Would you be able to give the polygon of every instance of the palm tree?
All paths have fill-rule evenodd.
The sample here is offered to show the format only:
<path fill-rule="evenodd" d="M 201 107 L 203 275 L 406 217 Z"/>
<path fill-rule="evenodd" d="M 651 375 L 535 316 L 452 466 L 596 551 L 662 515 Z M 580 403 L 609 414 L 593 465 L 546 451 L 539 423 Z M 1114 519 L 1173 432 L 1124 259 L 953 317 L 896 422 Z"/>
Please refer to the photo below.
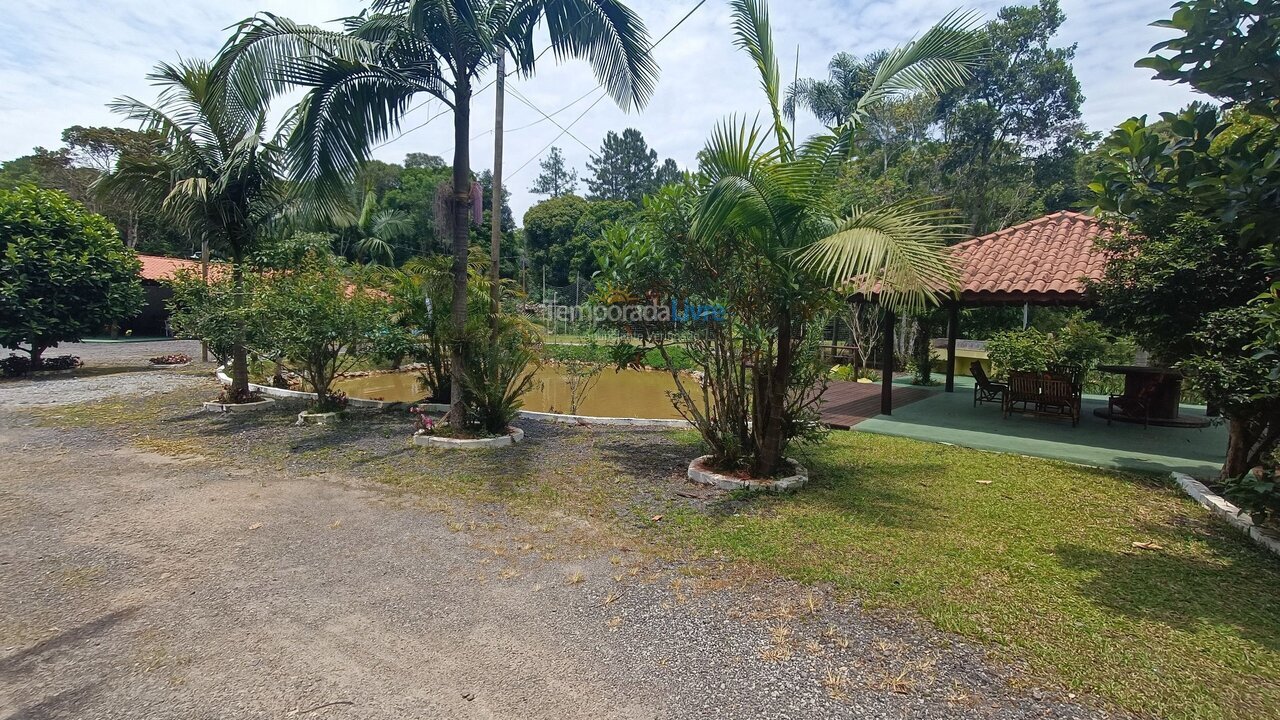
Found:
<path fill-rule="evenodd" d="M 282 177 L 283 148 L 278 139 L 265 140 L 266 108 L 252 106 L 220 83 L 210 62 L 185 59 L 175 64 L 160 63 L 148 77 L 161 90 L 153 104 L 126 97 L 113 101 L 110 108 L 165 138 L 166 148 L 155 155 L 121 157 L 116 172 L 99 180 L 98 189 L 107 197 L 128 198 L 149 209 L 163 213 L 194 237 L 226 250 L 229 256 L 236 299 L 242 302 L 245 259 L 290 202 L 289 187 Z M 232 343 L 232 382 L 228 397 L 237 402 L 248 396 L 248 369 L 243 327 L 240 341 Z"/>
<path fill-rule="evenodd" d="M 778 470 L 789 434 L 784 419 L 796 361 L 795 346 L 821 283 L 869 293 L 876 290 L 887 309 L 918 309 L 955 284 L 956 275 L 943 246 L 955 229 L 943 211 L 929 209 L 930 201 L 905 202 L 875 209 L 856 209 L 842 217 L 828 190 L 846 159 L 856 130 L 878 104 L 911 92 L 938 92 L 961 84 L 982 55 L 981 39 L 973 30 L 973 16 L 952 14 L 912 42 L 887 53 L 839 126 L 796 147 L 786 127 L 779 102 L 779 76 L 765 0 L 732 0 L 735 43 L 753 58 L 771 111 L 772 127 L 765 129 L 734 118 L 719 123 L 701 156 L 707 186 L 695 208 L 691 232 L 696 242 L 730 234 L 768 269 L 760 274 L 781 289 L 773 294 L 772 337 L 761 356 L 752 359 L 752 475 L 766 478 Z"/>
<path fill-rule="evenodd" d="M 658 72 L 643 22 L 619 0 L 374 0 L 369 11 L 343 21 L 343 31 L 327 30 L 264 13 L 244 21 L 224 49 L 223 64 L 232 85 L 259 102 L 298 85 L 310 89 L 296 110 L 296 129 L 290 141 L 292 175 L 320 191 L 349 181 L 374 144 L 395 133 L 414 96 L 422 92 L 441 101 L 453 111 L 455 140 L 452 179 L 451 215 L 453 295 L 452 421 L 465 419 L 462 397 L 469 232 L 467 212 L 471 181 L 469 149 L 471 103 L 479 76 L 502 55 L 509 56 L 517 73 L 531 75 L 541 54 L 534 51 L 534 30 L 545 24 L 556 59 L 572 57 L 588 60 L 600 82 L 622 109 L 643 105 L 652 93 Z"/>
<path fill-rule="evenodd" d="M 413 230 L 413 220 L 407 213 L 390 208 L 377 209 L 376 193 L 371 190 L 365 193 L 360 213 L 354 224 L 344 230 L 356 235 L 351 247 L 358 261 L 366 260 L 372 264 L 376 264 L 381 260 L 385 260 L 387 265 L 395 265 L 395 241 L 408 235 Z"/>
<path fill-rule="evenodd" d="M 794 118 L 798 108 L 808 109 L 822 122 L 830 126 L 839 126 L 848 121 L 851 110 L 870 87 L 876 75 L 879 66 L 888 54 L 884 51 L 877 51 L 863 58 L 844 52 L 836 54 L 828 64 L 828 80 L 805 78 L 793 82 L 787 91 L 784 109 L 787 118 Z"/>

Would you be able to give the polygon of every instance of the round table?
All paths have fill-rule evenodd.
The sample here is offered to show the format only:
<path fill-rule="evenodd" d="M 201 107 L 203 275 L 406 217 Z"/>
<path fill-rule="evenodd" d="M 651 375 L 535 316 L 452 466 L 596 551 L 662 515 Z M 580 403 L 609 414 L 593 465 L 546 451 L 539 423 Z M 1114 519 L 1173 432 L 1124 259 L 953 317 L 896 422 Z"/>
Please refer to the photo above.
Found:
<path fill-rule="evenodd" d="M 1122 374 L 1125 378 L 1124 395 L 1137 395 L 1154 382 L 1155 388 L 1150 395 L 1149 418 L 1133 417 L 1117 412 L 1112 415 L 1106 407 L 1094 409 L 1095 416 L 1122 422 L 1148 423 L 1160 426 L 1196 428 L 1209 426 L 1210 422 L 1208 418 L 1180 416 L 1179 411 L 1183 375 L 1178 369 L 1164 367 L 1129 365 L 1098 365 L 1097 369 L 1104 372 Z"/>

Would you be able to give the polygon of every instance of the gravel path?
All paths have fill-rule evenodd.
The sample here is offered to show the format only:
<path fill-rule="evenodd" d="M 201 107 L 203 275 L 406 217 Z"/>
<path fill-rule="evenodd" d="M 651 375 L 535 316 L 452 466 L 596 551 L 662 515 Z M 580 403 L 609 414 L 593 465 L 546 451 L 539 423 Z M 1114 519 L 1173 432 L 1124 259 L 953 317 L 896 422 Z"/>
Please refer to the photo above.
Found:
<path fill-rule="evenodd" d="M 18 407 L 50 396 L 54 381 L 0 383 L 0 486 L 0 718 L 796 718 L 1043 718 L 1098 717 L 1097 711 L 1031 687 L 1014 670 L 989 664 L 982 648 L 899 619 L 832 602 L 821 592 L 770 579 L 746 578 L 710 560 L 697 575 L 623 547 L 600 549 L 576 543 L 569 518 L 517 519 L 503 509 L 392 492 L 335 468 L 217 462 L 209 457 L 150 453 L 112 432 L 49 429 Z M 214 388 L 208 379 L 151 370 L 56 381 L 82 399 L 137 393 L 142 384 L 206 395 Z M 554 443 L 585 428 L 534 427 Z M 193 414 L 187 423 L 216 422 Z"/>

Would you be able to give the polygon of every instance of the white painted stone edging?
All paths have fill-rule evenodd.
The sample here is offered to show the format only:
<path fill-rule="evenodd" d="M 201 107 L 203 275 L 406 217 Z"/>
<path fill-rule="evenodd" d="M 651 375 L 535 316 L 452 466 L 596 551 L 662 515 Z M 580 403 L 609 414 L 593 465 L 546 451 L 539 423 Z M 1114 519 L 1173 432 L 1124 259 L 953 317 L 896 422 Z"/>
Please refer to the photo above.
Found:
<path fill-rule="evenodd" d="M 302 411 L 297 414 L 298 419 L 295 425 L 300 426 L 309 424 L 326 425 L 336 421 L 340 415 L 339 411 L 324 412 L 318 413 Z"/>
<path fill-rule="evenodd" d="M 688 477 L 691 481 L 720 488 L 726 490 L 751 489 L 764 490 L 771 492 L 788 492 L 799 488 L 808 482 L 808 471 L 796 461 L 784 460 L 790 463 L 796 474 L 770 481 L 747 480 L 715 472 L 698 466 L 710 460 L 711 455 L 704 455 L 692 461 L 688 469 Z"/>
<path fill-rule="evenodd" d="M 271 398 L 264 398 L 258 401 L 246 403 L 232 403 L 204 402 L 203 407 L 206 411 L 224 413 L 235 413 L 254 412 L 266 409 L 275 403 L 275 400 Z"/>
<path fill-rule="evenodd" d="M 78 368 L 64 368 L 66 369 L 52 370 L 42 370 L 32 371 L 27 374 L 30 377 L 45 377 L 69 375 L 74 373 Z"/>
<path fill-rule="evenodd" d="M 621 426 L 640 426 L 686 428 L 692 427 L 691 423 L 683 419 L 653 419 L 649 418 L 588 416 L 529 411 L 520 411 L 519 416 L 528 419 L 573 424 Z"/>
<path fill-rule="evenodd" d="M 184 363 L 170 364 L 149 363 L 149 369 L 177 369 L 189 366 L 192 363 L 189 361 Z"/>
<path fill-rule="evenodd" d="M 491 438 L 466 439 L 414 433 L 413 442 L 417 446 L 435 447 L 446 449 L 474 449 L 500 447 L 511 445 L 522 441 L 524 437 L 524 431 L 519 428 L 511 428 L 509 434 Z"/>
<path fill-rule="evenodd" d="M 1171 472 L 1172 478 L 1183 490 L 1200 504 L 1222 519 L 1250 537 L 1253 541 L 1276 555 L 1280 555 L 1280 540 L 1265 533 L 1246 515 L 1239 514 L 1239 508 L 1224 498 L 1214 493 L 1203 484 L 1191 476 L 1178 472 Z"/>
<path fill-rule="evenodd" d="M 251 383 L 249 387 L 251 391 L 264 396 L 280 399 L 309 401 L 314 403 L 317 399 L 317 393 L 298 391 Z M 395 404 L 391 402 L 356 398 L 349 398 L 348 407 L 383 409 Z M 220 366 L 215 371 L 215 375 L 221 384 L 230 385 L 232 380 L 225 372 L 225 366 Z"/>

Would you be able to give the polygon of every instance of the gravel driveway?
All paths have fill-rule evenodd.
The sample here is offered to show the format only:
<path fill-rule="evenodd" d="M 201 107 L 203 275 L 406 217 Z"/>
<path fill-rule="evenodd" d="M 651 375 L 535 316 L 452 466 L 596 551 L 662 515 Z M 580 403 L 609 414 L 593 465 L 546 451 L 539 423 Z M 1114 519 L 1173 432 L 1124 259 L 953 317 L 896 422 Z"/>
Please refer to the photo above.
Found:
<path fill-rule="evenodd" d="M 921 623 L 830 601 L 821 591 L 723 569 L 697 573 L 626 548 L 577 545 L 568 517 L 532 523 L 496 506 L 462 504 L 389 490 L 334 469 L 324 471 L 149 452 L 110 432 L 45 428 L 23 405 L 53 400 L 62 388 L 78 401 L 148 387 L 212 394 L 211 380 L 191 375 L 147 370 L 0 385 L 0 608 L 0 718 L 813 718 L 1098 717 L 1100 712 L 1054 692 L 1037 690 L 1016 669 L 989 664 L 984 648 L 926 629 Z M 125 351 L 110 363 L 132 363 Z"/>

